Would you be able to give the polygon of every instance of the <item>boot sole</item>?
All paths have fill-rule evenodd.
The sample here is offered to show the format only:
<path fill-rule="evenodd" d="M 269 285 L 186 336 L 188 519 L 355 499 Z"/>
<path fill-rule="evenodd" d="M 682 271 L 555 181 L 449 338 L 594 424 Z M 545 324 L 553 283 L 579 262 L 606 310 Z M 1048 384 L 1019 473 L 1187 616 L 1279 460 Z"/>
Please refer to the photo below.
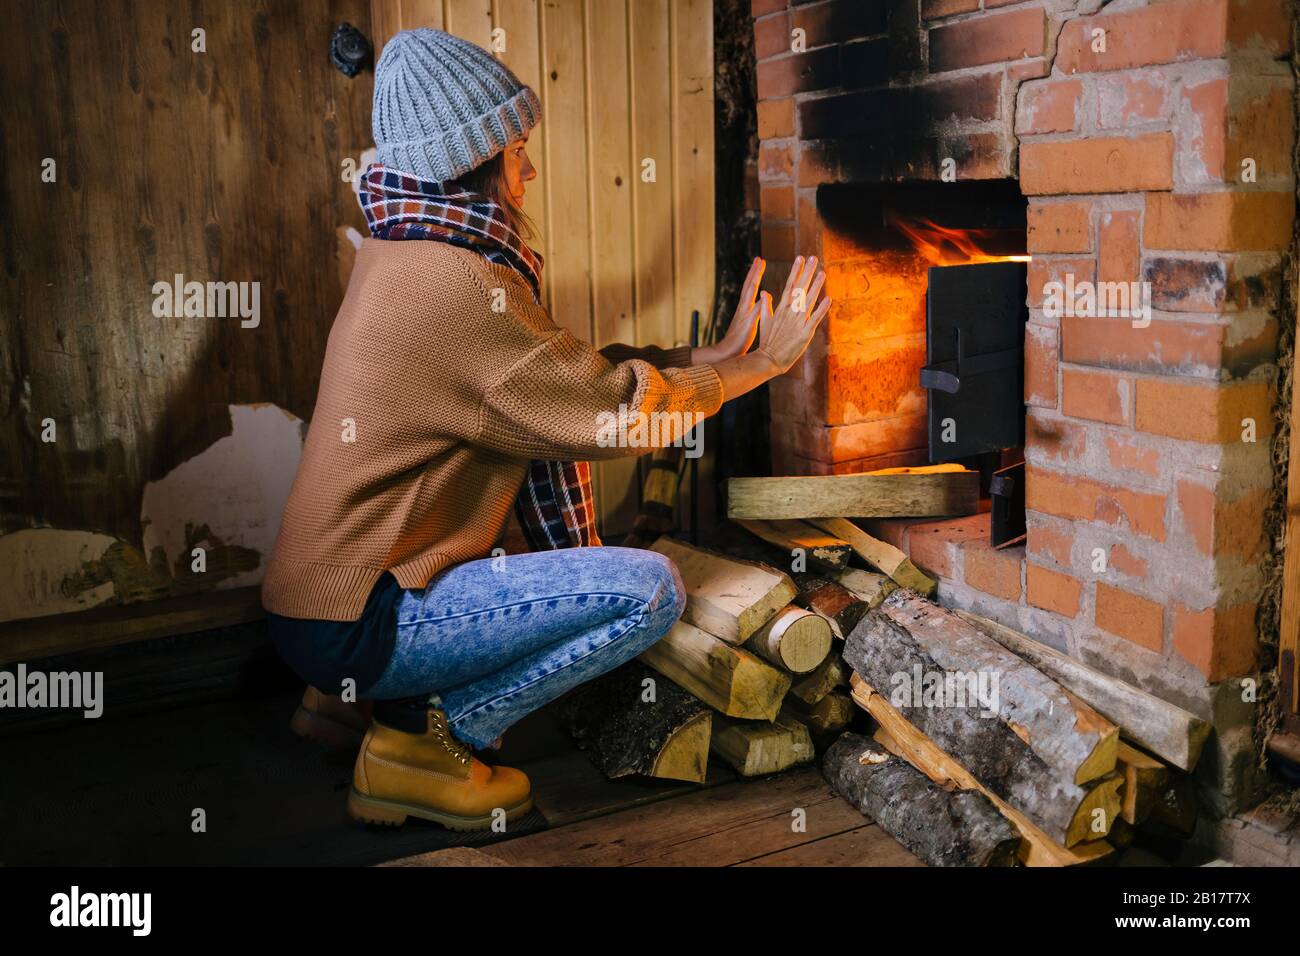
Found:
<path fill-rule="evenodd" d="M 475 817 L 468 817 L 452 814 L 427 807 L 385 800 L 361 794 L 353 786 L 348 793 L 347 814 L 353 819 L 364 823 L 388 826 L 401 826 L 411 816 L 437 823 L 449 829 L 460 832 L 490 830 L 493 822 L 492 814 Z M 505 818 L 508 823 L 526 814 L 532 809 L 534 799 L 530 796 L 513 808 L 506 809 Z"/>
<path fill-rule="evenodd" d="M 354 749 L 360 746 L 365 732 L 344 723 L 307 709 L 299 705 L 290 722 L 290 729 L 298 736 L 312 740 L 325 746 L 337 750 Z"/>

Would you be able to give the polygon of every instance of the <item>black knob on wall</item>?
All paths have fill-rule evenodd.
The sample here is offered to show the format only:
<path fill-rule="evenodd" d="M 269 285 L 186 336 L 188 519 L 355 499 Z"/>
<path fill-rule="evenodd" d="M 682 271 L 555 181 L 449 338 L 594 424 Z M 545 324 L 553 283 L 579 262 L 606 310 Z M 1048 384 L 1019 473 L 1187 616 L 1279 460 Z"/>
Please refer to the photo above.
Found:
<path fill-rule="evenodd" d="M 361 32 L 348 23 L 344 22 L 338 26 L 331 37 L 330 50 L 331 63 L 347 77 L 354 77 L 369 63 L 372 53 L 371 45 Z"/>

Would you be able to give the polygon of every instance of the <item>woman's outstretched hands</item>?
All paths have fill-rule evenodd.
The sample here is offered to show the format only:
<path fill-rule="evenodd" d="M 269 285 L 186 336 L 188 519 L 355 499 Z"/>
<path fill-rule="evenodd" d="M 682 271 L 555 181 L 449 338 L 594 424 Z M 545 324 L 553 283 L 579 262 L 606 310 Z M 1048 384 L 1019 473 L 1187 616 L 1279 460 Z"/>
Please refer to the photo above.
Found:
<path fill-rule="evenodd" d="M 755 258 L 743 285 L 737 306 L 723 339 L 713 345 L 696 348 L 694 362 L 714 364 L 745 354 L 753 343 L 757 332 L 760 307 L 757 298 L 766 264 L 762 258 Z"/>
<path fill-rule="evenodd" d="M 815 256 L 806 258 L 799 256 L 793 263 L 781 298 L 774 311 L 769 293 L 762 293 L 759 308 L 760 345 L 756 352 L 765 355 L 775 366 L 775 374 L 783 374 L 802 356 L 818 326 L 832 304 L 829 298 L 818 299 L 825 281 L 825 273 L 817 268 L 819 262 Z"/>

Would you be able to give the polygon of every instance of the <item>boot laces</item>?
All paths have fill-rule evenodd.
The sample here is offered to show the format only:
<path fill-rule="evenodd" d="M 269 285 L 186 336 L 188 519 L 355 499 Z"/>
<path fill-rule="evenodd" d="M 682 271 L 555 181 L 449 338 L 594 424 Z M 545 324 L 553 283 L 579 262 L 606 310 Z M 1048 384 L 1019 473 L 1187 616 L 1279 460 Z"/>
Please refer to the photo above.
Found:
<path fill-rule="evenodd" d="M 472 751 L 470 747 L 452 736 L 445 722 L 445 718 L 440 713 L 433 722 L 433 731 L 436 737 L 446 750 L 451 753 L 461 764 L 468 765 L 472 757 Z"/>

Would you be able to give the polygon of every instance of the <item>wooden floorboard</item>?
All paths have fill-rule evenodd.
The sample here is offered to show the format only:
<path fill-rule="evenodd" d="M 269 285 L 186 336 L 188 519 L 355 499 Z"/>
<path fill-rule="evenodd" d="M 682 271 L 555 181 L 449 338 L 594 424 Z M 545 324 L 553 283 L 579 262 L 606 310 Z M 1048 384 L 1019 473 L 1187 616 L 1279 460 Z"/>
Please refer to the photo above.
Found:
<path fill-rule="evenodd" d="M 919 865 L 915 858 L 830 791 L 817 769 L 811 767 L 759 780 L 733 782 L 609 813 L 495 844 L 487 850 L 493 858 L 514 866 L 638 866 L 823 865 Z M 796 808 L 803 811 L 805 832 L 797 832 L 792 825 Z M 425 865 L 418 856 L 396 862 L 408 866 Z M 428 865 L 446 865 L 430 857 Z"/>

